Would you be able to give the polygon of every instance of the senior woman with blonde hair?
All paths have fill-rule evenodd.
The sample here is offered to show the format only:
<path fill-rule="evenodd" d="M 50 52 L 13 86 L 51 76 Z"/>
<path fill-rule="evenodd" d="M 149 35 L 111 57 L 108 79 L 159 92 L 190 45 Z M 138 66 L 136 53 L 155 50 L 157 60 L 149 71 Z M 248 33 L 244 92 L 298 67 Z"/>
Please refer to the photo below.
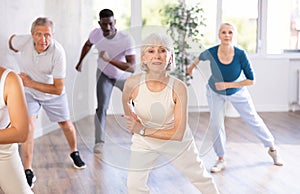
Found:
<path fill-rule="evenodd" d="M 141 50 L 141 67 L 144 72 L 129 77 L 125 84 L 122 99 L 125 116 L 127 120 L 127 127 L 133 135 L 132 140 L 131 153 L 127 183 L 129 194 L 142 193 L 149 193 L 150 189 L 147 185 L 147 180 L 150 172 L 153 168 L 164 167 L 165 164 L 171 163 L 187 176 L 192 184 L 200 191 L 204 194 L 213 194 L 218 193 L 215 183 L 211 175 L 207 172 L 203 163 L 199 157 L 195 142 L 188 124 L 188 117 L 187 106 L 188 98 L 186 85 L 181 81 L 169 75 L 168 72 L 174 64 L 173 61 L 173 44 L 171 39 L 166 35 L 154 33 L 148 36 L 144 41 Z M 157 160 L 163 155 L 167 160 L 160 162 Z"/>
<path fill-rule="evenodd" d="M 226 164 L 225 160 L 226 148 L 226 134 L 224 120 L 225 114 L 224 110 L 226 101 L 229 101 L 235 108 L 249 127 L 254 133 L 268 149 L 268 153 L 272 158 L 274 165 L 282 166 L 283 162 L 275 146 L 274 138 L 270 131 L 262 119 L 257 113 L 249 92 L 248 91 L 247 86 L 253 85 L 255 80 L 254 71 L 245 50 L 239 47 L 235 46 L 235 39 L 237 34 L 236 29 L 232 23 L 221 23 L 219 30 L 219 35 L 220 43 L 200 53 L 198 57 L 194 61 L 188 68 L 188 73 L 192 74 L 194 69 L 200 61 L 209 61 L 210 63 L 211 75 L 206 86 L 207 90 L 207 98 L 210 111 L 210 119 L 209 132 L 206 139 L 210 139 L 213 145 L 214 150 L 218 158 L 215 164 L 211 169 L 211 172 L 216 173 L 225 169 Z M 210 148 L 210 146 L 202 146 L 200 150 Z"/>

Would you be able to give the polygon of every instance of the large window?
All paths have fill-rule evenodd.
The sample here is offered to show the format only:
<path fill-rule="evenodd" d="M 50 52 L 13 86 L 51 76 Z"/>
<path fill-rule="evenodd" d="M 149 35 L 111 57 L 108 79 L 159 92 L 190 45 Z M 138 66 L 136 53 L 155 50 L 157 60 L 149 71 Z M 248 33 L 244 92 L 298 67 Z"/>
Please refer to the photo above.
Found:
<path fill-rule="evenodd" d="M 160 12 L 161 9 L 167 4 L 174 3 L 174 0 L 152 0 L 150 1 L 142 1 L 142 20 L 143 26 L 160 26 L 164 25 L 162 23 L 163 17 Z"/>
<path fill-rule="evenodd" d="M 248 0 L 213 0 L 210 4 L 215 7 L 211 8 L 206 8 L 208 24 L 210 23 L 219 25 L 223 21 L 228 21 L 233 23 L 236 25 L 238 32 L 237 44 L 245 49 L 250 53 L 269 54 L 279 54 L 295 52 L 299 52 L 300 46 L 300 0 Z M 216 14 L 218 18 L 211 17 L 212 13 Z M 214 1 L 216 5 L 212 5 Z"/>
<path fill-rule="evenodd" d="M 236 26 L 238 33 L 237 40 L 237 44 L 248 51 L 252 53 L 257 51 L 257 38 L 258 10 L 258 0 L 245 1 L 237 0 L 223 0 L 222 3 L 222 22 L 227 21 L 232 23 Z"/>
<path fill-rule="evenodd" d="M 237 27 L 238 35 L 237 44 L 250 53 L 269 54 L 279 54 L 295 52 L 300 50 L 300 0 L 184 0 L 189 7 L 199 2 L 204 9 L 206 21 L 206 26 L 203 32 L 204 36 L 202 40 L 202 44 L 208 47 L 218 43 L 217 31 L 221 22 L 225 21 L 232 22 Z M 162 19 L 163 17 L 159 11 L 162 7 L 169 3 L 173 3 L 177 0 L 153 0 L 149 1 L 143 0 L 112 0 L 108 1 L 100 0 L 94 0 L 95 6 L 95 21 L 98 21 L 98 14 L 99 10 L 105 8 L 110 8 L 115 12 L 115 16 L 117 20 L 117 27 L 121 29 L 128 29 L 130 26 L 130 18 L 135 16 L 135 11 L 131 12 L 131 7 L 138 8 L 131 4 L 136 4 L 141 7 L 142 15 L 141 22 L 143 26 L 162 26 Z"/>
<path fill-rule="evenodd" d="M 267 10 L 267 24 L 268 22 L 267 29 L 267 53 L 272 54 L 279 54 L 285 52 L 291 52 L 298 51 L 300 48 L 299 34 L 300 30 L 300 0 L 278 0 L 274 1 L 268 1 Z"/>
<path fill-rule="evenodd" d="M 206 47 L 210 46 L 216 43 L 216 38 L 215 33 L 211 33 L 216 31 L 216 1 L 208 0 L 185 0 L 186 7 L 198 6 L 202 7 L 205 11 L 204 16 L 205 18 L 209 18 L 209 20 L 205 21 L 206 26 L 201 28 L 197 29 L 202 31 L 200 33 L 204 35 L 203 38 L 199 37 L 201 39 L 201 43 L 197 44 L 197 43 L 191 45 L 192 47 L 196 47 L 198 48 L 200 44 Z M 166 31 L 168 27 L 164 26 L 164 21 L 165 17 L 160 11 L 168 4 L 174 4 L 180 2 L 176 0 L 153 0 L 151 1 L 142 1 L 141 6 L 142 4 L 142 21 L 144 29 L 152 31 L 162 30 Z"/>
<path fill-rule="evenodd" d="M 231 22 L 236 25 L 239 34 L 238 39 L 238 44 L 249 52 L 256 52 L 257 48 L 257 33 L 258 11 L 258 0 L 245 1 L 237 0 L 185 0 L 186 6 L 191 6 L 195 5 L 200 2 L 200 6 L 202 6 L 205 12 L 204 16 L 206 19 L 206 27 L 201 29 L 204 31 L 200 33 L 204 34 L 202 39 L 202 43 L 205 47 L 209 47 L 217 43 L 218 41 L 217 31 L 220 24 L 223 21 Z M 150 25 L 162 25 L 161 22 L 162 17 L 164 17 L 159 14 L 158 10 L 162 8 L 165 4 L 170 3 L 174 3 L 174 0 L 155 0 L 151 1 L 142 1 L 142 6 L 143 24 L 147 26 Z"/>
<path fill-rule="evenodd" d="M 124 30 L 130 28 L 131 7 L 131 0 L 108 0 L 110 1 L 104 0 L 94 0 L 94 25 L 95 27 L 99 27 L 98 23 L 99 19 L 99 11 L 100 11 L 105 8 L 110 9 L 114 12 L 114 16 L 116 20 L 116 28 Z"/>

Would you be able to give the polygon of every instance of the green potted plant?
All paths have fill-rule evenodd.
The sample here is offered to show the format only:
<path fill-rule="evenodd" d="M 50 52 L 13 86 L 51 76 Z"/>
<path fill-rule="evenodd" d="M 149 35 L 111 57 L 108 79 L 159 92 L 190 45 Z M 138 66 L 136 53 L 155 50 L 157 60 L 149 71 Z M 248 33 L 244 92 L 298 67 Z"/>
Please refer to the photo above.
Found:
<path fill-rule="evenodd" d="M 179 0 L 178 2 L 173 4 L 169 4 L 160 10 L 160 12 L 164 17 L 162 23 L 168 27 L 167 31 L 172 38 L 174 42 L 175 55 L 176 67 L 172 74 L 183 81 L 188 85 L 190 84 L 189 81 L 192 77 L 186 73 L 187 66 L 190 64 L 193 56 L 189 53 L 189 49 L 191 49 L 191 43 L 199 43 L 200 39 L 203 35 L 200 29 L 201 27 L 205 26 L 204 10 L 199 4 L 195 4 L 192 6 L 187 6 L 184 0 Z"/>

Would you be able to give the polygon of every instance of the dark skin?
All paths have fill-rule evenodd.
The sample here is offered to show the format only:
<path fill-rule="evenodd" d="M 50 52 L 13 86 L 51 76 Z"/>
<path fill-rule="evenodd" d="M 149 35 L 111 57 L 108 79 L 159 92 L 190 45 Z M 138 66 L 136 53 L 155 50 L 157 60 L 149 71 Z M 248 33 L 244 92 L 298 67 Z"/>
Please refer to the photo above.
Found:
<path fill-rule="evenodd" d="M 136 62 L 135 55 L 127 55 L 125 56 L 126 60 L 126 62 L 119 61 L 114 59 L 110 57 L 106 51 L 103 51 L 99 53 L 99 57 L 101 57 L 104 61 L 108 62 L 112 65 L 124 71 L 131 72 L 132 74 L 135 70 L 135 64 Z M 109 17 L 101 18 L 98 22 L 103 32 L 103 36 L 108 39 L 113 39 L 116 34 L 116 30 L 115 25 L 116 21 L 112 15 L 111 17 Z M 82 49 L 80 57 L 78 62 L 76 66 L 76 70 L 80 72 L 81 72 L 82 66 L 82 62 L 84 58 L 88 53 L 92 47 L 94 45 L 88 40 L 87 40 L 84 45 Z"/>

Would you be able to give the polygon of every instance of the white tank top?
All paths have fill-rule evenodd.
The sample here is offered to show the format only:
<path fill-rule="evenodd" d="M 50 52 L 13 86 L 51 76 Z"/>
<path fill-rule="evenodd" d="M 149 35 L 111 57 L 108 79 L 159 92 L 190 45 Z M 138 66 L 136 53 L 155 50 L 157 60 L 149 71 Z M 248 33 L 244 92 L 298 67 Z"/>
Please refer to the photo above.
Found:
<path fill-rule="evenodd" d="M 4 129 L 9 125 L 10 121 L 8 110 L 4 100 L 4 89 L 6 78 L 8 74 L 11 70 L 7 69 L 3 72 L 3 73 L 0 79 L 0 130 L 3 129 Z M 18 153 L 18 144 L 16 143 L 12 143 L 14 144 L 0 144 L 0 162 L 2 159 L 6 160 L 11 157 L 12 154 L 14 153 Z"/>
<path fill-rule="evenodd" d="M 141 79 L 141 83 L 139 87 L 138 95 L 134 100 L 134 109 L 137 115 L 145 127 L 161 129 L 173 128 L 174 124 L 174 107 L 175 105 L 173 99 L 173 92 L 172 87 L 173 89 L 174 78 L 170 77 L 169 81 L 166 87 L 161 91 L 157 92 L 153 92 L 149 90 L 145 81 L 145 74 L 142 74 Z"/>
<path fill-rule="evenodd" d="M 4 89 L 6 78 L 8 74 L 11 70 L 7 69 L 3 72 L 3 73 L 0 80 L 0 130 L 6 128 L 10 122 L 10 120 L 7 107 L 4 100 Z"/>
<path fill-rule="evenodd" d="M 133 100 L 134 106 L 134 110 L 136 114 L 142 123 L 146 128 L 165 129 L 169 129 L 174 127 L 174 110 L 175 104 L 173 98 L 173 87 L 175 78 L 171 76 L 167 85 L 162 91 L 158 92 L 153 92 L 149 90 L 145 81 L 145 74 L 141 75 L 141 80 L 137 97 Z M 139 135 L 134 135 L 133 139 L 137 138 L 141 138 L 145 140 L 149 143 L 159 143 L 157 144 L 165 143 L 165 140 L 155 139 L 148 137 L 143 137 Z M 190 128 L 189 128 L 188 123 L 185 130 L 184 136 L 182 141 L 191 141 L 193 138 Z"/>

